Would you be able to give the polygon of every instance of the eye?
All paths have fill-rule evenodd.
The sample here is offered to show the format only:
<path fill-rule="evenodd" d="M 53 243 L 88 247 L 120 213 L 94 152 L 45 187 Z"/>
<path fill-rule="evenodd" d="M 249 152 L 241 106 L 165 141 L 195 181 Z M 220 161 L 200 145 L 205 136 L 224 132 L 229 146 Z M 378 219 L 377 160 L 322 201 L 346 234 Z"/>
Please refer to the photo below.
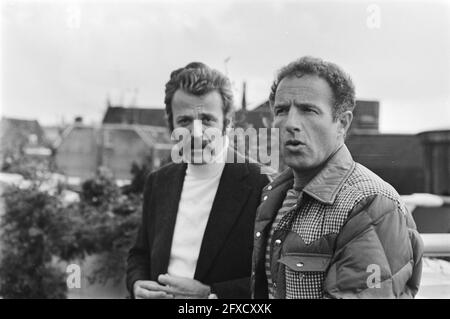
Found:
<path fill-rule="evenodd" d="M 177 122 L 178 124 L 183 126 L 186 125 L 190 124 L 191 120 L 190 122 L 190 119 L 186 118 L 181 118 L 177 120 Z"/>
<path fill-rule="evenodd" d="M 276 116 L 281 116 L 279 115 L 287 114 L 289 110 L 289 107 L 285 106 L 277 106 L 274 108 L 274 112 Z"/>
<path fill-rule="evenodd" d="M 212 117 L 210 116 L 203 116 L 202 119 L 202 123 L 205 124 L 211 124 L 217 121 Z"/>
<path fill-rule="evenodd" d="M 306 107 L 302 110 L 306 113 L 311 113 L 318 114 L 317 110 L 311 107 Z"/>

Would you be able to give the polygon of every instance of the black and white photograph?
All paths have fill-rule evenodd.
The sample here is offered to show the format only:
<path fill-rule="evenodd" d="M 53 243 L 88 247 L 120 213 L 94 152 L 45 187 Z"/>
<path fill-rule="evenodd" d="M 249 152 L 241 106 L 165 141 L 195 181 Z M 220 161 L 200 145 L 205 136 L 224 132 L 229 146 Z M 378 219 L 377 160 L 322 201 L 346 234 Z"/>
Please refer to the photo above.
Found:
<path fill-rule="evenodd" d="M 278 311 L 276 299 L 450 299 L 450 1 L 377 0 L 373 1 L 329 0 L 1 0 L 0 13 L 0 299 L 177 299 L 172 303 L 158 302 L 175 314 L 201 318 L 249 314 L 272 315 Z"/>

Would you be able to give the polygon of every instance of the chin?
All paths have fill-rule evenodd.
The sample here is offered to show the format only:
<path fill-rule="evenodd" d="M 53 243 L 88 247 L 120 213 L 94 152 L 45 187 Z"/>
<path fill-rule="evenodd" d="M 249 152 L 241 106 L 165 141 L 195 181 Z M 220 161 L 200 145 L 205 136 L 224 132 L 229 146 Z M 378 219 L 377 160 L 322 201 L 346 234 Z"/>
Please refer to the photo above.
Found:
<path fill-rule="evenodd" d="M 204 164 L 204 160 L 202 156 L 198 156 L 197 154 L 191 154 L 191 156 L 189 160 L 189 163 L 195 165 L 202 165 Z"/>
<path fill-rule="evenodd" d="M 203 162 L 199 162 L 201 163 L 195 162 L 189 164 L 197 166 L 205 165 L 207 163 Z"/>
<path fill-rule="evenodd" d="M 293 163 L 292 164 L 287 162 L 286 161 L 286 165 L 292 169 L 292 170 L 300 172 L 303 171 L 308 171 L 306 170 L 310 169 L 312 168 L 308 166 L 303 164 Z"/>
<path fill-rule="evenodd" d="M 205 150 L 201 153 L 192 152 L 191 154 L 190 163 L 194 165 L 202 165 L 211 163 L 214 158 L 212 154 L 212 153 L 207 150 Z"/>
<path fill-rule="evenodd" d="M 307 170 L 312 168 L 312 165 L 311 165 L 305 161 L 293 156 L 288 156 L 284 161 L 287 166 L 296 171 L 302 171 Z"/>

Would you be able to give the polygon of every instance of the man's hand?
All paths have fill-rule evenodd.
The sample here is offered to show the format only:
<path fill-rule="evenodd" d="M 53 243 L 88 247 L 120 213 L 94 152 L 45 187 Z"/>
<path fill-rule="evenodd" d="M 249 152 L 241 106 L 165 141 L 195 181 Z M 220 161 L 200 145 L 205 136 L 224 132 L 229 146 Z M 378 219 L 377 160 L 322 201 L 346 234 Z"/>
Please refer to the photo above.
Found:
<path fill-rule="evenodd" d="M 168 293 L 164 290 L 168 289 L 154 281 L 139 280 L 134 283 L 133 288 L 134 297 L 137 299 L 171 299 L 175 297 L 172 294 Z"/>
<path fill-rule="evenodd" d="M 163 288 L 165 292 L 172 295 L 176 298 L 207 299 L 211 292 L 211 288 L 209 286 L 205 285 L 198 281 L 193 279 L 165 274 L 158 277 L 158 281 L 164 285 Z"/>

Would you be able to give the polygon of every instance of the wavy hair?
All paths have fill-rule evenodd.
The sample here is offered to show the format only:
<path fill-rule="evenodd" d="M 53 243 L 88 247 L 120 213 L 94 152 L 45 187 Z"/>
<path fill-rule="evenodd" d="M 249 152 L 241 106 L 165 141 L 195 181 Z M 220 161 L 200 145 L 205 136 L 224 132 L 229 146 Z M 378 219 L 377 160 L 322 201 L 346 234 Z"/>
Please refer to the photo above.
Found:
<path fill-rule="evenodd" d="M 170 76 L 170 80 L 165 84 L 165 97 L 164 102 L 170 131 L 174 130 L 172 107 L 172 100 L 175 93 L 178 89 L 182 89 L 187 93 L 199 96 L 206 94 L 215 90 L 220 94 L 223 102 L 224 124 L 224 129 L 228 121 L 227 117 L 231 112 L 233 108 L 233 95 L 230 80 L 220 72 L 211 68 L 205 64 L 200 62 L 193 62 L 172 72 Z"/>
<path fill-rule="evenodd" d="M 273 107 L 278 86 L 283 78 L 293 76 L 301 76 L 306 74 L 311 75 L 316 75 L 327 81 L 331 88 L 334 96 L 333 119 L 336 120 L 339 114 L 348 110 L 353 111 L 355 104 L 355 90 L 354 85 L 349 75 L 343 71 L 340 67 L 333 63 L 325 61 L 319 58 L 306 56 L 290 63 L 279 70 L 271 87 L 271 90 L 269 98 L 270 104 Z"/>

